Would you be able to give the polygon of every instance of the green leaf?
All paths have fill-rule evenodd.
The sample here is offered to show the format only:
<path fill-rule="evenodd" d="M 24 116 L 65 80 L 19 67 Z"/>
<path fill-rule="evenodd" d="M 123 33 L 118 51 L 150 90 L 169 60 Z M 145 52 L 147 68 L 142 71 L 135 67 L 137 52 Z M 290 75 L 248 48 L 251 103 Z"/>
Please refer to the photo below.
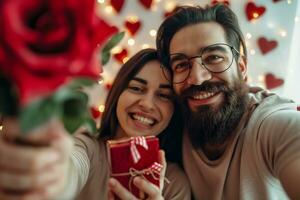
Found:
<path fill-rule="evenodd" d="M 84 125 L 90 133 L 94 133 L 95 134 L 97 133 L 97 129 L 95 121 L 91 118 L 86 118 L 85 121 Z"/>
<path fill-rule="evenodd" d="M 101 61 L 102 65 L 103 65 L 107 64 L 109 60 L 111 55 L 110 52 L 111 51 L 105 51 L 107 52 L 102 52 L 101 60 L 103 61 Z"/>
<path fill-rule="evenodd" d="M 84 87 L 89 87 L 95 84 L 96 82 L 96 81 L 89 78 L 76 78 L 72 80 L 67 86 L 67 87 L 72 89 L 76 89 Z"/>
<path fill-rule="evenodd" d="M 75 116 L 66 115 L 62 117 L 62 120 L 65 128 L 68 132 L 72 134 L 83 124 L 84 120 L 84 118 L 79 118 L 81 117 Z"/>
<path fill-rule="evenodd" d="M 124 30 L 123 32 L 116 33 L 116 34 L 112 36 L 108 43 L 106 43 L 106 44 L 103 48 L 102 52 L 106 52 L 111 50 L 114 47 L 122 40 L 125 35 L 125 34 Z"/>
<path fill-rule="evenodd" d="M 38 100 L 33 102 L 27 106 L 22 109 L 20 115 L 20 123 L 21 129 L 23 133 L 27 133 L 34 128 L 35 128 L 41 125 L 47 121 L 53 116 L 54 116 L 57 110 L 57 106 L 55 102 L 50 98 L 45 98 L 47 99 Z"/>

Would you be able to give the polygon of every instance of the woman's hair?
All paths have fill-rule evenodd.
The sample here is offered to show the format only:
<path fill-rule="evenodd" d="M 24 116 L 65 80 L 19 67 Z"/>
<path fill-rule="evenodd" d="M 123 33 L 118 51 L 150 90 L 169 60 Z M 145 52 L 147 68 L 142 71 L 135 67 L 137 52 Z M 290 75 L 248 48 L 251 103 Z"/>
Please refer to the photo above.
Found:
<path fill-rule="evenodd" d="M 158 62 L 158 55 L 156 50 L 148 48 L 142 50 L 137 53 L 126 62 L 121 68 L 116 77 L 109 93 L 106 100 L 105 105 L 105 110 L 103 113 L 101 121 L 100 132 L 98 139 L 112 139 L 116 136 L 116 132 L 119 124 L 116 112 L 117 105 L 119 98 L 123 91 L 127 88 L 129 83 L 135 76 L 144 66 L 144 65 L 150 61 L 157 60 Z M 167 128 L 161 133 L 158 136 L 160 143 L 160 147 L 165 151 L 166 157 L 168 161 L 179 162 L 181 159 L 181 145 L 183 126 L 183 122 L 182 118 L 181 113 L 178 109 L 179 107 L 176 100 L 174 100 L 174 113 Z"/>
<path fill-rule="evenodd" d="M 156 43 L 159 56 L 164 66 L 169 67 L 169 53 L 170 43 L 174 35 L 181 29 L 187 26 L 207 22 L 215 22 L 222 26 L 225 31 L 227 42 L 241 52 L 241 56 L 242 54 L 246 60 L 247 58 L 247 51 L 243 34 L 238 23 L 238 19 L 232 10 L 228 6 L 221 4 L 217 4 L 213 6 L 208 6 L 204 8 L 199 6 L 186 6 L 178 7 L 171 16 L 170 16 L 163 22 L 159 28 L 157 35 Z M 236 56 L 236 60 L 239 58 Z"/>

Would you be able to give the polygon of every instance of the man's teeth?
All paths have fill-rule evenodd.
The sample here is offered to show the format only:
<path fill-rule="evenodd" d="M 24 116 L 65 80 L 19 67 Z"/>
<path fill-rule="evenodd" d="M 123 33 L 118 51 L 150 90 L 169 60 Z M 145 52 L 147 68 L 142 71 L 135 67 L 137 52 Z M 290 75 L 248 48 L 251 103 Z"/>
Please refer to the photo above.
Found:
<path fill-rule="evenodd" d="M 154 120 L 149 118 L 138 115 L 134 114 L 136 115 L 133 115 L 133 117 L 134 119 L 139 121 L 140 123 L 148 125 L 152 125 L 154 122 Z"/>
<path fill-rule="evenodd" d="M 216 93 L 210 92 L 202 92 L 198 94 L 193 96 L 193 99 L 202 100 L 202 99 L 206 99 L 214 95 Z"/>

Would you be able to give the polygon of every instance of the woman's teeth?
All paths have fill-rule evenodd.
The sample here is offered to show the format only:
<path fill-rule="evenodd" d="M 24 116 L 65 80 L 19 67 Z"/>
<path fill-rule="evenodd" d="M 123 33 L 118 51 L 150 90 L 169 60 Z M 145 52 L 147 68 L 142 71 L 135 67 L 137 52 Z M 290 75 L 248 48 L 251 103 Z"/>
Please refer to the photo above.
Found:
<path fill-rule="evenodd" d="M 152 119 L 142 116 L 134 114 L 133 116 L 133 120 L 134 119 L 138 121 L 143 124 L 148 125 L 153 125 L 154 123 L 154 119 Z"/>

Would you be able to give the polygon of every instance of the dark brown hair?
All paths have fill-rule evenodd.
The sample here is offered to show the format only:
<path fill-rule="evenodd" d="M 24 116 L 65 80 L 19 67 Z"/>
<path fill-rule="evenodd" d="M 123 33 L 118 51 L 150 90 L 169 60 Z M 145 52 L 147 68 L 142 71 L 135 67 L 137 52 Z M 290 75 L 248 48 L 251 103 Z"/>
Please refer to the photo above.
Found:
<path fill-rule="evenodd" d="M 103 114 L 100 129 L 100 134 L 98 139 L 112 139 L 115 137 L 117 128 L 119 124 L 116 113 L 116 109 L 119 97 L 123 91 L 127 88 L 129 83 L 134 77 L 144 66 L 147 62 L 154 60 L 158 60 L 158 55 L 155 49 L 148 48 L 142 50 L 137 53 L 126 62 L 121 68 L 116 77 L 109 93 L 106 100 L 105 105 L 105 110 Z M 181 159 L 181 139 L 183 128 L 183 122 L 181 114 L 177 108 L 179 107 L 175 99 L 174 101 L 174 113 L 167 128 L 161 133 L 158 136 L 160 143 L 161 148 L 165 150 L 167 160 L 177 162 Z"/>
<path fill-rule="evenodd" d="M 247 51 L 243 34 L 238 23 L 238 19 L 232 10 L 227 6 L 223 4 L 217 4 L 212 6 L 208 6 L 204 8 L 199 6 L 186 6 L 178 7 L 175 12 L 164 21 L 159 28 L 157 35 L 156 44 L 160 59 L 164 66 L 169 67 L 169 53 L 170 43 L 175 33 L 184 27 L 195 24 L 199 23 L 210 22 L 215 22 L 219 24 L 224 28 L 226 35 L 227 42 L 238 50 L 240 51 L 240 47 L 242 47 L 242 54 L 247 60 Z M 238 58 L 236 55 L 236 59 Z"/>

